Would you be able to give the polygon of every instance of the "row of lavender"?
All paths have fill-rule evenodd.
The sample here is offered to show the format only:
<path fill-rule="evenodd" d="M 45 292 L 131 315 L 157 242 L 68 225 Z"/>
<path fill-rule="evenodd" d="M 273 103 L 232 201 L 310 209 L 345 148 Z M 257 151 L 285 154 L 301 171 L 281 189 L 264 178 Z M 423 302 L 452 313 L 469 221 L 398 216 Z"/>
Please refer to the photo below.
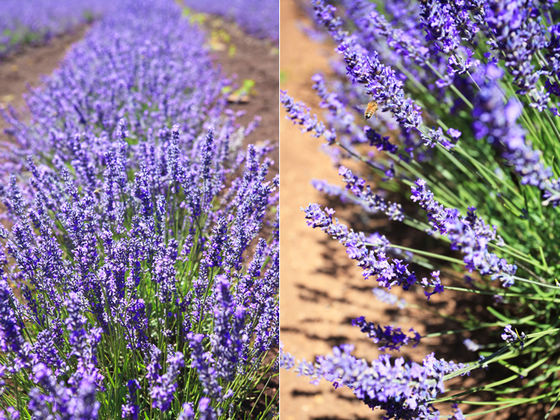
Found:
<path fill-rule="evenodd" d="M 223 16 L 236 22 L 251 34 L 261 38 L 268 38 L 274 40 L 278 40 L 279 36 L 279 0 L 215 0 L 211 1 L 199 0 L 185 0 L 187 6 L 199 11 Z"/>
<path fill-rule="evenodd" d="M 91 21 L 93 18 L 109 11 L 116 2 L 105 0 L 82 0 L 62 1 L 40 0 L 27 1 L 11 0 L 4 0 L 1 5 L 0 20 L 0 58 L 16 50 L 25 44 L 39 43 L 61 34 L 65 33 L 82 24 Z"/>
<path fill-rule="evenodd" d="M 560 11 L 555 1 L 445 0 L 372 2 L 367 0 L 342 0 L 337 9 L 322 0 L 312 0 L 315 22 L 333 38 L 342 59 L 334 63 L 335 81 L 314 75 L 314 87 L 325 111 L 325 124 L 285 93 L 282 100 L 290 118 L 304 130 L 325 139 L 346 188 L 317 181 L 314 185 L 321 191 L 359 205 L 360 217 L 387 218 L 388 232 L 356 231 L 334 217 L 335 211 L 313 203 L 304 211 L 309 224 L 341 243 L 363 271 L 364 278 L 377 279 L 376 297 L 408 308 L 388 289 L 401 288 L 411 301 L 426 296 L 426 313 L 441 322 L 442 330 L 421 334 L 407 326 L 383 325 L 360 317 L 353 322 L 384 353 L 372 362 L 355 356 L 351 345 L 335 347 L 332 354 L 318 357 L 315 362 L 296 362 L 289 354 L 283 354 L 283 365 L 315 380 L 325 379 L 337 387 L 346 386 L 369 408 L 384 410 L 387 418 L 463 418 L 463 410 L 481 415 L 507 409 L 512 417 L 527 418 L 529 404 L 541 404 L 542 412 L 534 417 L 549 417 L 557 405 L 560 386 L 556 376 L 560 327 L 558 320 L 560 209 L 560 123 L 559 115 Z M 444 352 L 441 342 L 464 342 L 467 350 L 476 354 L 454 363 L 443 359 L 456 359 L 458 352 Z M 406 356 L 408 348 L 419 345 L 436 351 L 415 362 Z M 391 233 L 405 230 L 410 241 L 405 246 L 391 239 Z M 343 166 L 350 160 L 359 160 L 364 166 L 359 173 Z M 432 302 L 459 299 L 450 311 Z M 447 381 L 471 373 L 476 380 L 452 382 Z"/>
<path fill-rule="evenodd" d="M 203 34 L 181 17 L 181 9 L 170 0 L 127 1 L 93 27 L 84 40 L 74 47 L 60 67 L 39 90 L 28 95 L 31 122 L 19 121 L 14 112 L 5 116 L 12 124 L 12 142 L 4 144 L 3 175 L 10 180 L 0 192 L 7 211 L 1 231 L 2 248 L 0 290 L 0 418 L 48 418 L 71 419 L 114 418 L 261 418 L 275 411 L 276 399 L 268 385 L 275 375 L 274 349 L 278 338 L 278 271 L 277 180 L 269 175 L 271 146 L 241 148 L 243 139 L 250 130 L 238 126 L 220 91 L 228 81 L 213 66 L 203 46 Z"/>

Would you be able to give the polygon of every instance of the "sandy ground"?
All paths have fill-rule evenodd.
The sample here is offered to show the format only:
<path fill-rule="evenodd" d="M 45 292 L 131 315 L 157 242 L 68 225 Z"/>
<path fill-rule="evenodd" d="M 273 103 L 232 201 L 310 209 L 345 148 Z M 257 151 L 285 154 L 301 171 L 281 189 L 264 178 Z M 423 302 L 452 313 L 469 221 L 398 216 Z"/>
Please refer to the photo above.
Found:
<path fill-rule="evenodd" d="M 261 117 L 261 122 L 254 132 L 249 135 L 246 140 L 250 143 L 256 143 L 265 140 L 270 140 L 278 145 L 278 99 L 279 77 L 278 73 L 279 55 L 277 43 L 270 40 L 254 38 L 243 32 L 237 25 L 226 22 L 219 18 L 215 18 L 204 25 L 210 33 L 213 27 L 216 31 L 225 30 L 231 38 L 224 43 L 225 51 L 214 50 L 211 54 L 223 69 L 224 73 L 240 86 L 245 79 L 253 80 L 255 84 L 247 103 L 229 104 L 230 108 L 236 111 L 244 111 L 245 115 L 239 119 L 241 124 L 246 125 L 257 115 Z M 228 52 L 230 46 L 234 46 L 234 54 Z"/>
<path fill-rule="evenodd" d="M 210 42 L 211 55 L 229 78 L 237 85 L 242 85 L 245 79 L 254 81 L 254 87 L 245 103 L 230 103 L 228 107 L 236 111 L 241 111 L 245 114 L 237 120 L 244 127 L 251 122 L 255 116 L 260 116 L 261 120 L 256 129 L 244 139 L 245 144 L 259 144 L 265 141 L 271 142 L 276 148 L 271 157 L 274 161 L 271 171 L 271 175 L 277 175 L 279 168 L 278 150 L 279 138 L 278 125 L 279 115 L 278 111 L 279 95 L 279 54 L 277 42 L 265 39 L 259 39 L 248 35 L 236 25 L 219 18 L 212 18 L 203 25 L 208 34 L 207 39 L 211 37 L 212 32 L 226 31 L 229 37 L 228 41 L 223 41 L 223 50 L 213 48 Z M 232 46 L 235 52 L 231 55 L 229 51 Z"/>
<path fill-rule="evenodd" d="M 329 158 L 318 150 L 321 141 L 301 132 L 284 118 L 284 112 L 281 108 L 280 129 L 281 147 L 280 151 L 281 197 L 281 280 L 280 297 L 281 340 L 286 350 L 299 358 L 313 360 L 316 355 L 328 353 L 333 345 L 349 342 L 357 344 L 361 355 L 374 357 L 372 349 L 350 322 L 353 317 L 370 314 L 376 304 L 369 290 L 374 284 L 365 284 L 358 269 L 348 259 L 342 247 L 326 239 L 323 233 L 307 227 L 301 208 L 312 202 L 324 202 L 323 198 L 310 184 L 311 179 L 325 179 L 331 182 L 341 183 Z M 318 72 L 328 73 L 328 56 L 332 54 L 332 45 L 319 45 L 309 40 L 298 26 L 298 21 L 308 22 L 293 0 L 281 0 L 280 66 L 281 70 L 281 88 L 297 99 L 314 106 L 314 111 L 319 113 L 310 80 L 311 76 Z M 355 399 L 350 392 L 336 391 L 327 382 L 317 386 L 291 372 L 280 371 L 280 415 L 282 420 L 372 418 L 371 411 Z"/>

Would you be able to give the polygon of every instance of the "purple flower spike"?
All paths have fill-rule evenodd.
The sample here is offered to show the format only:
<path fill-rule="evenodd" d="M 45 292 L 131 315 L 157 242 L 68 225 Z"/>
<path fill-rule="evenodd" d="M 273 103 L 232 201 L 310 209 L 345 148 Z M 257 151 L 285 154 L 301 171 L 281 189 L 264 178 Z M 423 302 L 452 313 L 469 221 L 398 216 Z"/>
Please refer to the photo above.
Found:
<path fill-rule="evenodd" d="M 350 258 L 356 260 L 363 271 L 364 278 L 376 275 L 377 280 L 383 287 L 390 288 L 396 285 L 402 286 L 404 290 L 408 290 L 417 280 L 416 276 L 401 259 L 390 259 L 385 252 L 389 244 L 385 237 L 380 239 L 375 237 L 367 238 L 363 232 L 355 232 L 339 222 L 337 218 L 333 220 L 334 210 L 327 208 L 323 209 L 317 204 L 310 204 L 305 210 L 308 226 L 318 227 L 334 239 L 344 245 Z"/>
<path fill-rule="evenodd" d="M 521 183 L 530 185 L 540 189 L 545 199 L 544 204 L 551 204 L 555 206 L 560 205 L 560 180 L 552 178 L 552 170 L 541 162 L 542 153 L 534 149 L 530 141 L 526 139 L 524 129 L 517 123 L 522 111 L 522 104 L 512 97 L 507 103 L 503 103 L 503 94 L 498 84 L 502 76 L 502 71 L 491 63 L 479 74 L 481 90 L 475 99 L 473 114 L 475 120 L 473 124 L 475 135 L 478 139 L 485 138 L 491 144 L 500 151 L 504 159 L 513 166 L 514 170 L 521 178 Z"/>
<path fill-rule="evenodd" d="M 421 418 L 438 418 L 439 413 L 430 403 L 445 391 L 443 379 L 446 374 L 461 369 L 463 365 L 435 358 L 433 354 L 428 354 L 420 364 L 408 361 L 401 357 L 393 359 L 386 353 L 370 363 L 363 359 L 358 359 L 351 354 L 354 348 L 350 345 L 344 345 L 339 347 L 335 347 L 332 354 L 325 356 L 319 356 L 314 364 L 303 361 L 294 369 L 316 381 L 324 379 L 330 382 L 337 388 L 343 386 L 352 390 L 356 397 L 373 409 L 378 408 L 385 410 L 388 418 L 414 419 Z"/>
<path fill-rule="evenodd" d="M 419 344 L 421 338 L 420 334 L 411 328 L 409 331 L 413 335 L 408 335 L 401 330 L 401 328 L 390 326 L 382 326 L 371 322 L 367 322 L 363 316 L 352 321 L 352 325 L 360 327 L 361 332 L 365 333 L 375 343 L 379 345 L 379 349 L 383 351 L 386 349 L 398 351 L 403 346 L 411 344 L 415 347 Z"/>
<path fill-rule="evenodd" d="M 512 264 L 508 264 L 506 260 L 495 255 L 488 250 L 489 242 L 498 240 L 495 228 L 487 225 L 476 215 L 475 209 L 471 208 L 466 216 L 461 216 L 457 209 L 447 208 L 438 203 L 424 180 L 418 179 L 412 189 L 412 200 L 418 203 L 426 212 L 434 233 L 439 233 L 449 238 L 451 242 L 451 249 L 458 250 L 463 253 L 466 266 L 470 271 L 476 270 L 482 275 L 490 275 L 492 279 L 499 279 L 504 287 L 509 287 L 513 285 L 516 266 Z"/>

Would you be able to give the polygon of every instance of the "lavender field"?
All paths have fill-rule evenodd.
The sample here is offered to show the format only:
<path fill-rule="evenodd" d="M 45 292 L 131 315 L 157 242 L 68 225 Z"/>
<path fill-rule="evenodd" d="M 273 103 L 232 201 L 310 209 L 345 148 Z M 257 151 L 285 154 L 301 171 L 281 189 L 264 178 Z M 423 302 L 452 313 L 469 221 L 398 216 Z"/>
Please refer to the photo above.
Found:
<path fill-rule="evenodd" d="M 279 34 L 279 5 L 278 0 L 215 0 L 211 1 L 201 0 L 186 0 L 185 3 L 188 7 L 200 12 L 209 13 L 221 16 L 238 24 L 249 33 L 261 38 L 268 38 L 274 40 L 278 40 Z"/>
<path fill-rule="evenodd" d="M 74 29 L 81 24 L 92 21 L 93 19 L 111 11 L 115 3 L 107 0 L 90 0 L 64 1 L 54 2 L 50 0 L 35 0 L 31 1 L 5 0 L 2 3 L 2 10 L 0 14 L 0 57 L 16 51 L 25 45 L 39 44 L 59 35 Z"/>
<path fill-rule="evenodd" d="M 57 70 L 26 96 L 28 111 L 9 109 L 1 111 L 10 125 L 2 149 L 2 203 L 0 305 L 0 419 L 178 418 L 185 419 L 273 418 L 278 408 L 274 385 L 278 339 L 278 307 L 279 259 L 277 209 L 278 179 L 271 170 L 276 145 L 261 139 L 258 145 L 245 146 L 244 139 L 254 128 L 241 126 L 228 108 L 224 88 L 231 83 L 212 60 L 205 46 L 206 31 L 188 22 L 181 7 L 169 0 L 148 1 L 90 2 L 82 8 L 59 5 L 29 18 L 21 11 L 21 26 L 46 39 L 48 34 L 66 31 L 86 15 L 95 22 L 83 40 L 74 45 Z M 10 22 L 14 2 L 0 20 Z"/>
<path fill-rule="evenodd" d="M 560 2 L 551 0 L 0 0 L 0 420 L 151 419 L 233 420 L 480 419 L 560 419 L 560 252 Z"/>

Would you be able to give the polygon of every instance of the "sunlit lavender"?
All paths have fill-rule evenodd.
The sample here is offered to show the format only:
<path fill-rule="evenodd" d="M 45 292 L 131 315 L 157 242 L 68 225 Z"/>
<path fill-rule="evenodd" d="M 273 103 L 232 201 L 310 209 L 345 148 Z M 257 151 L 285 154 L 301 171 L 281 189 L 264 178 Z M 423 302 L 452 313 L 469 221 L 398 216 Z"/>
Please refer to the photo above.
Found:
<path fill-rule="evenodd" d="M 110 11 L 116 3 L 108 0 L 60 0 L 56 1 L 46 0 L 21 1 L 15 0 L 3 0 L 0 15 L 0 57 L 16 51 L 24 45 L 37 44 L 47 41 L 53 37 L 66 33 Z"/>
<path fill-rule="evenodd" d="M 207 55 L 203 33 L 182 16 L 182 9 L 170 0 L 124 2 L 93 25 L 84 40 L 75 45 L 57 71 L 27 97 L 31 119 L 20 118 L 14 110 L 4 113 L 11 125 L 9 141 L 3 143 L 2 187 L 0 195 L 4 204 L 0 290 L 0 419 L 180 418 L 185 419 L 267 418 L 277 411 L 276 391 L 271 382 L 277 374 L 279 257 L 277 197 L 278 179 L 271 171 L 275 146 L 266 142 L 244 147 L 243 140 L 250 130 L 239 125 L 236 113 L 227 109 L 223 89 L 229 82 Z"/>

